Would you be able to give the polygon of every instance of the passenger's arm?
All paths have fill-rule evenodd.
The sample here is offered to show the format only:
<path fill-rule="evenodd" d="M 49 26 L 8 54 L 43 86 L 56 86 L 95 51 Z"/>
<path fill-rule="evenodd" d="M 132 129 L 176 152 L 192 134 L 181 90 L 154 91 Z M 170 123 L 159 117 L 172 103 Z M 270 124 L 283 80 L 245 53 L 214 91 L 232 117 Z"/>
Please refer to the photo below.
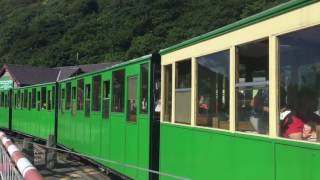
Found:
<path fill-rule="evenodd" d="M 291 139 L 300 140 L 302 140 L 302 132 L 297 132 L 295 133 L 291 133 L 287 136 Z"/>

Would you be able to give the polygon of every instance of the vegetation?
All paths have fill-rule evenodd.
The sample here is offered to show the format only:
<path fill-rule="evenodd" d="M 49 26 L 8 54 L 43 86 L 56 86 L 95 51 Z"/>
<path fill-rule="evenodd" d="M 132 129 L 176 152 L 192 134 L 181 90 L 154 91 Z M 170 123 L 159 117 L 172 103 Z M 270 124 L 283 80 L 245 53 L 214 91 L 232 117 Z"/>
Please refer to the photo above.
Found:
<path fill-rule="evenodd" d="M 203 0 L 199 1 L 193 0 L 0 0 L 0 64 L 9 63 L 40 65 L 53 67 L 58 66 L 127 60 L 136 57 L 170 46 L 195 36 L 202 34 L 279 4 L 289 0 Z"/>

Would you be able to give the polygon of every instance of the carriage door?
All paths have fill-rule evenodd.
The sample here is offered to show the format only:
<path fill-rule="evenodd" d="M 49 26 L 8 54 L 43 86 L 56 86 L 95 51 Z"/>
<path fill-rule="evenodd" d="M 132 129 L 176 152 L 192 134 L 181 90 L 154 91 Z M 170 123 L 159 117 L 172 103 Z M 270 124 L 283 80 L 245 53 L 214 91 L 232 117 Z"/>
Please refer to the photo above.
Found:
<path fill-rule="evenodd" d="M 127 82 L 128 86 L 127 91 L 127 98 L 128 96 L 127 103 L 127 120 L 132 122 L 136 122 L 137 118 L 137 76 L 131 76 L 127 78 Z"/>

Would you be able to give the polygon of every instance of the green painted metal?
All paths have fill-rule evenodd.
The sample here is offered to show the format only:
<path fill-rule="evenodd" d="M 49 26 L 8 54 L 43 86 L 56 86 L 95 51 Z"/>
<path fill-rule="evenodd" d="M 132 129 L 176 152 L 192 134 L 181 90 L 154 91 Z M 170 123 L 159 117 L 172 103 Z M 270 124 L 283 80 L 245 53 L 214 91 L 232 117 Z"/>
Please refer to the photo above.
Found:
<path fill-rule="evenodd" d="M 36 89 L 36 92 L 41 92 L 41 87 L 46 87 L 46 91 L 50 90 L 52 91 L 55 84 L 53 83 L 44 84 L 31 86 L 21 88 L 17 88 L 13 90 L 13 94 L 12 115 L 12 130 L 18 132 L 40 138 L 46 140 L 50 134 L 54 134 L 54 117 L 55 119 L 54 107 L 50 110 L 46 109 L 38 108 L 38 104 L 37 100 L 38 96 L 38 93 L 36 93 L 36 108 L 31 108 L 20 106 L 22 107 L 17 107 L 14 105 L 15 99 L 14 101 L 15 95 L 19 92 L 17 91 L 24 92 L 26 89 L 28 93 L 32 93 L 32 89 Z M 29 95 L 27 104 L 29 105 Z"/>
<path fill-rule="evenodd" d="M 310 179 L 314 180 L 319 179 L 320 175 L 317 170 L 320 166 L 320 146 L 315 144 L 310 144 L 298 142 L 294 142 L 283 139 L 270 139 L 272 138 L 245 134 L 224 132 L 197 127 L 191 127 L 165 123 L 161 124 L 160 171 L 191 179 L 212 179 L 227 180 L 231 179 L 244 180 L 285 180 L 289 179 L 300 180 Z M 170 177 L 162 176 L 159 179 L 171 179 Z"/>
<path fill-rule="evenodd" d="M 318 0 L 292 0 L 288 2 L 267 10 L 252 16 L 243 19 L 236 22 L 223 27 L 202 35 L 196 37 L 183 42 L 164 49 L 160 50 L 160 54 L 162 55 L 170 53 L 178 50 L 207 40 L 212 39 L 216 37 L 221 36 L 230 32 L 255 24 L 280 15 L 308 5 L 320 1 Z"/>
<path fill-rule="evenodd" d="M 85 117 L 85 110 L 78 110 L 74 113 L 70 110 L 65 110 L 61 113 L 61 105 L 65 104 L 65 100 L 61 103 L 59 108 L 58 135 L 58 143 L 77 152 L 85 154 L 103 165 L 129 177 L 135 179 L 149 179 L 149 175 L 147 171 L 142 171 L 122 165 L 101 160 L 102 159 L 114 161 L 118 162 L 122 164 L 127 164 L 142 168 L 149 169 L 149 135 L 150 121 L 149 114 L 141 114 L 137 111 L 137 122 L 131 122 L 127 121 L 127 108 L 123 113 L 115 112 L 111 112 L 112 103 L 110 98 L 109 107 L 110 118 L 105 120 L 102 116 L 102 111 L 91 111 L 89 117 Z M 90 106 L 92 106 L 92 77 L 101 75 L 101 88 L 103 88 L 103 81 L 110 80 L 110 89 L 112 98 L 112 72 L 122 69 L 125 69 L 125 107 L 127 107 L 127 97 L 128 85 L 127 78 L 133 76 L 137 76 L 137 99 L 140 99 L 140 65 L 146 63 L 150 63 L 150 55 L 114 66 L 112 68 L 97 72 L 79 76 L 60 82 L 60 91 L 66 88 L 66 84 L 70 82 L 73 87 L 77 87 L 77 80 L 84 79 L 84 88 L 88 83 L 91 87 L 91 101 Z M 137 103 L 137 109 L 140 110 L 140 103 Z M 101 99 L 101 110 L 102 108 L 102 97 Z"/>

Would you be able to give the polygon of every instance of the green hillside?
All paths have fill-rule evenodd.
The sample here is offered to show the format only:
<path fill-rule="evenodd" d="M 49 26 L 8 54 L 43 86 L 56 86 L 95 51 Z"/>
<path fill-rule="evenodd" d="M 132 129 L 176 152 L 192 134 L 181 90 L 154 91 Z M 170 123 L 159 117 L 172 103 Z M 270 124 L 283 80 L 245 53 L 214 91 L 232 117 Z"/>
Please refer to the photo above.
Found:
<path fill-rule="evenodd" d="M 0 64 L 9 63 L 55 66 L 94 63 L 109 61 L 121 61 L 147 54 L 159 49 L 170 46 L 195 36 L 202 34 L 289 0 L 161 0 L 37 0 L 0 0 Z"/>

